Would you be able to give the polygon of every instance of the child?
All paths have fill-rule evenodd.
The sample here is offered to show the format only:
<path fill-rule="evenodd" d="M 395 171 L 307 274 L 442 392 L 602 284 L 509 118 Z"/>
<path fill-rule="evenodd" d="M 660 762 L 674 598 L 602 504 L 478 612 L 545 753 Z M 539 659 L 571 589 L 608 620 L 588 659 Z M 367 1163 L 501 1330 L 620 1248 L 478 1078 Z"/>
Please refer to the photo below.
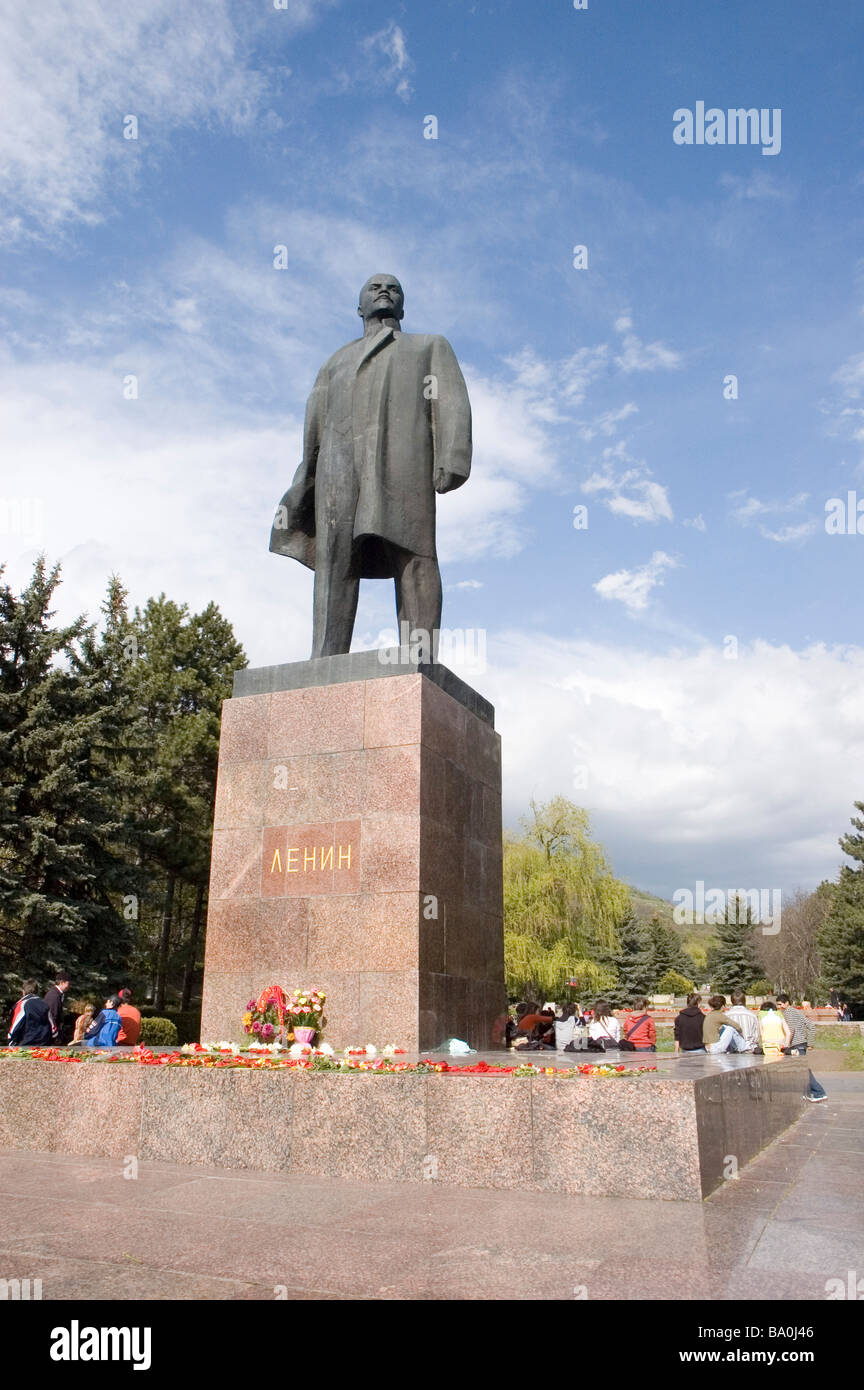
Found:
<path fill-rule="evenodd" d="M 82 1043 L 86 1031 L 92 1022 L 93 1018 L 93 1007 L 89 1004 L 85 1004 L 80 1015 L 76 1019 L 73 1038 L 69 1045 L 77 1045 Z"/>

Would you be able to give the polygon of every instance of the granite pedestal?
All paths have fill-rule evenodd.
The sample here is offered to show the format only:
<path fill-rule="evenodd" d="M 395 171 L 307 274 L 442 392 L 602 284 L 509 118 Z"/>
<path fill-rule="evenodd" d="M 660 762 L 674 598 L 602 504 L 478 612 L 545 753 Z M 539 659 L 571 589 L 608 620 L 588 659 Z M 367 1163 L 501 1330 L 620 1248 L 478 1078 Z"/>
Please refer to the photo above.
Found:
<path fill-rule="evenodd" d="M 0 1060 L 0 1147 L 141 1159 L 380 1182 L 437 1183 L 450 1186 L 697 1201 L 734 1175 L 810 1108 L 801 1100 L 808 1073 L 807 1059 L 788 1058 L 774 1065 L 743 1055 L 735 1058 L 657 1059 L 657 1074 L 626 1078 L 401 1073 L 345 1075 L 286 1070 L 261 1071 L 147 1066 L 94 1061 L 72 1065 L 20 1060 Z M 573 1059 L 563 1056 L 545 1062 L 563 1067 Z"/>
<path fill-rule="evenodd" d="M 205 1041 L 242 1040 L 241 1018 L 248 1001 L 269 984 L 326 990 L 326 1039 L 337 1048 L 371 1042 L 414 1049 L 434 1047 L 452 1035 L 484 1048 L 500 1040 L 504 1014 L 500 741 L 490 704 L 443 666 L 413 664 L 405 648 L 237 672 L 233 697 L 223 705 L 203 988 L 202 1037 Z"/>

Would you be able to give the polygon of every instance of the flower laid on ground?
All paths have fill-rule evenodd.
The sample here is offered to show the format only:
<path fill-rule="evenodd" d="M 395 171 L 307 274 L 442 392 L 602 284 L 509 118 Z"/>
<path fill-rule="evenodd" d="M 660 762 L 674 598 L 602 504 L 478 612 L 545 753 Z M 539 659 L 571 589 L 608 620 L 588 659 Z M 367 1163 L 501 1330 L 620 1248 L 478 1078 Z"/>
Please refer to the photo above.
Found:
<path fill-rule="evenodd" d="M 472 1065 L 458 1066 L 445 1061 L 424 1060 L 415 1063 L 397 1062 L 390 1057 L 372 1056 L 363 1051 L 354 1055 L 337 1057 L 331 1051 L 301 1047 L 295 1056 L 293 1046 L 287 1054 L 263 1048 L 243 1052 L 230 1043 L 224 1046 L 188 1044 L 183 1049 L 159 1053 L 142 1046 L 109 1055 L 87 1054 L 54 1048 L 0 1048 L 0 1059 L 54 1062 L 108 1066 L 133 1064 L 170 1067 L 228 1068 L 258 1070 L 308 1070 L 341 1073 L 361 1072 L 385 1074 L 399 1073 L 531 1077 L 551 1077 L 562 1079 L 597 1077 L 612 1078 L 635 1077 L 657 1071 L 656 1066 L 643 1067 L 603 1064 L 585 1064 L 566 1068 L 540 1067 L 528 1062 L 509 1066 L 480 1061 Z"/>

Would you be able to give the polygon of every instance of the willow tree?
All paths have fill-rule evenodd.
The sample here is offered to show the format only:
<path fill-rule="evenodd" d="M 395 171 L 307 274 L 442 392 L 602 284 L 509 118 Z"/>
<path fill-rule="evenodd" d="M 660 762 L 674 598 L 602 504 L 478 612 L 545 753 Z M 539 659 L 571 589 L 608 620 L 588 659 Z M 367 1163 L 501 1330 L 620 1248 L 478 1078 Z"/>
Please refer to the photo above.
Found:
<path fill-rule="evenodd" d="M 606 963 L 609 953 L 617 949 L 619 927 L 630 911 L 629 887 L 615 878 L 602 846 L 592 839 L 588 812 L 560 796 L 542 805 L 531 802 L 530 815 L 521 819 L 522 834 L 505 837 L 504 868 L 505 967 L 510 993 L 564 997 L 568 978 L 577 978 L 583 991 L 597 992 L 615 980 Z"/>

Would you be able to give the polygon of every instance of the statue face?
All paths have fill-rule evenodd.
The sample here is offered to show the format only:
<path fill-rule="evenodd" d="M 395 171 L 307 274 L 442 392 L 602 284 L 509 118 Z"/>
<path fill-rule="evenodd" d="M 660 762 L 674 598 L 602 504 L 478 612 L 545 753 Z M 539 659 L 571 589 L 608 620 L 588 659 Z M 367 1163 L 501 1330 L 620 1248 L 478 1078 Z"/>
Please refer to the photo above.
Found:
<path fill-rule="evenodd" d="M 400 321 L 404 315 L 404 293 L 398 280 L 390 274 L 380 273 L 370 277 L 360 292 L 358 313 L 365 321 L 376 318 L 394 318 Z"/>

